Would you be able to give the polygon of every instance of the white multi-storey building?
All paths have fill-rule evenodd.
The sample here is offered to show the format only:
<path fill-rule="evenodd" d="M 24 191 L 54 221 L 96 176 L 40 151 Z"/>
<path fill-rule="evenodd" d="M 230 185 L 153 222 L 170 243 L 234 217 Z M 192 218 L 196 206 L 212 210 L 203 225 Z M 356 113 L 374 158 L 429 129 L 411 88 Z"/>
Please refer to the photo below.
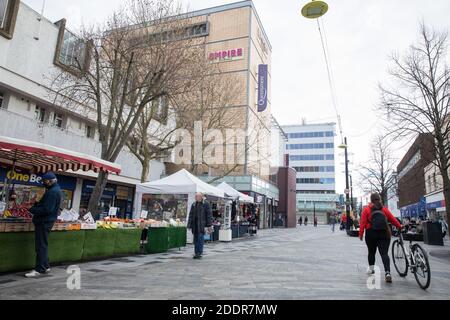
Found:
<path fill-rule="evenodd" d="M 92 118 L 92 110 L 84 110 L 84 112 L 75 112 L 63 106 L 54 104 L 49 93 L 51 89 L 49 83 L 52 73 L 59 70 L 76 55 L 83 55 L 86 48 L 77 41 L 76 35 L 65 29 L 65 20 L 54 23 L 46 19 L 27 5 L 17 0 L 0 0 L 0 135 L 20 139 L 38 142 L 99 157 L 101 149 L 96 128 L 95 114 Z M 103 209 L 112 206 L 120 207 L 122 214 L 132 214 L 135 185 L 140 181 L 142 167 L 138 160 L 131 153 L 124 150 L 116 161 L 122 166 L 121 176 L 111 175 L 101 202 Z M 97 175 L 93 173 L 74 172 L 59 174 L 58 178 L 65 196 L 64 206 L 77 210 L 87 205 Z M 26 197 L 31 197 L 42 192 L 42 185 L 30 183 L 29 173 L 13 174 L 8 168 L 0 166 L 0 190 L 7 175 L 11 178 L 20 201 L 27 201 Z M 159 179 L 164 169 L 164 164 L 155 160 L 151 166 L 151 172 L 147 180 Z"/>
<path fill-rule="evenodd" d="M 320 223 L 327 223 L 328 219 L 328 214 L 336 209 L 336 204 L 339 200 L 336 190 L 335 142 L 335 123 L 327 123 L 323 124 L 311 124 L 282 126 L 288 137 L 288 141 L 286 145 L 286 151 L 289 156 L 289 166 L 294 168 L 297 172 L 297 218 L 307 216 L 311 222 L 315 214 L 318 218 Z"/>

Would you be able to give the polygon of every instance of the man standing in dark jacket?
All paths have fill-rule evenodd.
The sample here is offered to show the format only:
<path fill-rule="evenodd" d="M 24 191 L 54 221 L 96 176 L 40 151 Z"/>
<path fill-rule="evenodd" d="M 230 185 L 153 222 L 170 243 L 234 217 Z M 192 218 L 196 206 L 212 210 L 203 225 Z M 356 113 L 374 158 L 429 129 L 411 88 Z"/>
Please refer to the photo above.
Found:
<path fill-rule="evenodd" d="M 212 232 L 212 213 L 210 205 L 206 200 L 204 200 L 203 194 L 197 193 L 195 196 L 195 203 L 191 207 L 188 222 L 188 229 L 191 229 L 193 234 L 194 239 L 195 251 L 194 259 L 201 259 L 203 254 L 204 237 L 206 230 L 204 229 L 208 228 L 208 232 Z"/>
<path fill-rule="evenodd" d="M 62 194 L 55 175 L 51 171 L 42 176 L 42 180 L 45 187 L 46 191 L 42 199 L 35 204 L 29 211 L 33 216 L 33 223 L 35 227 L 35 242 L 36 262 L 36 266 L 34 270 L 24 275 L 29 278 L 33 278 L 41 275 L 50 272 L 50 268 L 48 256 L 48 238 L 55 222 L 59 211 L 62 199 Z"/>

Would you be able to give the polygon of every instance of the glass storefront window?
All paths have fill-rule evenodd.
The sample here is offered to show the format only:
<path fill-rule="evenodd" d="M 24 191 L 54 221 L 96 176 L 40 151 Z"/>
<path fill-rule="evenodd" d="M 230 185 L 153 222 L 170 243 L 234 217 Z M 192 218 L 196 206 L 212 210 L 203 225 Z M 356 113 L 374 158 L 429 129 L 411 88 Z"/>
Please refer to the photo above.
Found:
<path fill-rule="evenodd" d="M 160 221 L 163 220 L 175 219 L 179 219 L 182 221 L 186 221 L 187 217 L 188 194 L 176 195 L 167 195 L 169 194 L 157 195 L 148 194 L 143 196 L 142 201 L 142 210 L 148 211 L 148 218 Z"/>

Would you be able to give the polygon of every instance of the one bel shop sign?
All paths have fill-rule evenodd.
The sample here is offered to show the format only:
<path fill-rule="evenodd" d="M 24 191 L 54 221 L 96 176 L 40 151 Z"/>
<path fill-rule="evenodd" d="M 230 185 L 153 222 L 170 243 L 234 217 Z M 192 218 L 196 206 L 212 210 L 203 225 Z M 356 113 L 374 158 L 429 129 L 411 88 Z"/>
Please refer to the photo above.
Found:
<path fill-rule="evenodd" d="M 41 176 L 33 173 L 24 172 L 20 171 L 14 171 L 5 169 L 0 167 L 0 184 L 4 184 L 8 179 L 12 185 L 27 185 L 32 186 L 43 187 L 43 184 Z M 76 178 L 57 175 L 58 183 L 62 189 L 71 190 L 75 190 L 76 184 Z"/>

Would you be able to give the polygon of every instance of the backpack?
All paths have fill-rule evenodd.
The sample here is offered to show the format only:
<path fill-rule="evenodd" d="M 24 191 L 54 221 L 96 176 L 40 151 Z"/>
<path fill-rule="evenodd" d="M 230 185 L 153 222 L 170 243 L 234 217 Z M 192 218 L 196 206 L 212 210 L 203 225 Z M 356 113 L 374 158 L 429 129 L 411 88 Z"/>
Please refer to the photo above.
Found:
<path fill-rule="evenodd" d="M 382 209 L 372 209 L 371 215 L 371 219 L 370 223 L 373 230 L 382 231 L 387 231 L 388 227 L 388 224 L 386 216 L 383 212 Z"/>

